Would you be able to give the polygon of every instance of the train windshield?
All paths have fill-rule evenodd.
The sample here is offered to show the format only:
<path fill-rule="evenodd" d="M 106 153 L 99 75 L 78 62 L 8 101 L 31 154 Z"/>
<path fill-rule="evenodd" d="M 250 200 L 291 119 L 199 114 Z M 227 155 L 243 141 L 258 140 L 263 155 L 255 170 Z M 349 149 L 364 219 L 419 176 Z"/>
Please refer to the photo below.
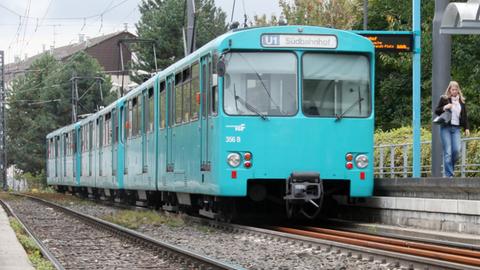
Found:
<path fill-rule="evenodd" d="M 367 57 L 363 55 L 329 54 L 321 53 L 307 53 L 303 55 L 303 84 L 302 107 L 303 113 L 308 116 L 333 117 L 340 119 L 344 117 L 366 117 L 370 115 L 372 105 L 371 104 L 369 61 Z"/>
<path fill-rule="evenodd" d="M 224 76 L 224 112 L 230 115 L 258 115 L 263 117 L 268 116 L 288 116 L 296 114 L 297 110 L 297 58 L 295 54 L 291 53 L 277 53 L 236 52 L 225 55 L 225 62 L 226 72 Z"/>

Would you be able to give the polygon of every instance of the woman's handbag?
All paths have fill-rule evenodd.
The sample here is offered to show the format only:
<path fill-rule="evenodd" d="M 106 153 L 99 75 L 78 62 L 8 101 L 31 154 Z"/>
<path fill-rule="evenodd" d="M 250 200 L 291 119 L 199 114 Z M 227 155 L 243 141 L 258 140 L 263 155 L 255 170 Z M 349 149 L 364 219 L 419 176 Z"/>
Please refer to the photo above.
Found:
<path fill-rule="evenodd" d="M 433 123 L 441 125 L 449 123 L 451 120 L 451 112 L 450 110 L 446 110 L 440 115 L 434 118 Z"/>

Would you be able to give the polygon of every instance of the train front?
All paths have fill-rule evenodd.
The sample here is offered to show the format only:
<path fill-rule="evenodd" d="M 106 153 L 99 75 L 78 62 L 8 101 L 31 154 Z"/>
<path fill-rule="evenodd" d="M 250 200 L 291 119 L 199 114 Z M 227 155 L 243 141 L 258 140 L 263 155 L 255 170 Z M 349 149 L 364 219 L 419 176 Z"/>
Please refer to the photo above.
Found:
<path fill-rule="evenodd" d="M 301 27 L 290 26 L 245 30 L 231 35 L 225 42 L 225 47 L 219 61 L 219 98 L 222 109 L 220 158 L 222 194 L 233 196 L 246 196 L 250 201 L 259 203 L 274 202 L 286 205 L 288 215 L 293 216 L 299 213 L 312 218 L 319 214 L 324 197 L 334 194 L 342 194 L 351 197 L 371 196 L 373 189 L 373 141 L 374 123 L 373 104 L 374 50 L 370 41 L 352 33 L 317 27 Z"/>

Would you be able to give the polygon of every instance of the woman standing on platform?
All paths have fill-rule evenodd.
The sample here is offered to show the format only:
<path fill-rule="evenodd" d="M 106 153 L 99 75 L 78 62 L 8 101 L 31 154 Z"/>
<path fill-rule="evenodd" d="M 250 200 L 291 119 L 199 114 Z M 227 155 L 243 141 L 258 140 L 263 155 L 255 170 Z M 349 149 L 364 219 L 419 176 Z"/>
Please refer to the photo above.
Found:
<path fill-rule="evenodd" d="M 445 124 L 440 127 L 440 134 L 443 147 L 444 170 L 446 177 L 454 177 L 454 170 L 455 162 L 460 158 L 461 150 L 461 139 L 460 128 L 463 127 L 465 131 L 465 135 L 469 137 L 469 126 L 466 107 L 464 98 L 458 83 L 455 81 L 451 81 L 448 86 L 443 96 L 441 97 L 435 112 L 438 115 L 442 114 L 445 110 L 451 110 L 451 121 Z"/>

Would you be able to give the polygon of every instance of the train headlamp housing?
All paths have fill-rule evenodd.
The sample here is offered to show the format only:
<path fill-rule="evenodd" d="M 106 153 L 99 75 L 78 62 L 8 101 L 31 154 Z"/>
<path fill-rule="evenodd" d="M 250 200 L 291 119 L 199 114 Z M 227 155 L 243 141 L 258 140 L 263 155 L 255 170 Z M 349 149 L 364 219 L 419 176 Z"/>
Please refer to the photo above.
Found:
<path fill-rule="evenodd" d="M 361 154 L 362 155 L 358 155 L 355 159 L 355 162 L 357 167 L 362 169 L 367 167 L 369 163 L 369 161 L 367 155 Z"/>
<path fill-rule="evenodd" d="M 227 157 L 227 162 L 229 166 L 234 167 L 238 167 L 240 165 L 241 161 L 241 157 L 239 153 L 229 153 Z"/>

